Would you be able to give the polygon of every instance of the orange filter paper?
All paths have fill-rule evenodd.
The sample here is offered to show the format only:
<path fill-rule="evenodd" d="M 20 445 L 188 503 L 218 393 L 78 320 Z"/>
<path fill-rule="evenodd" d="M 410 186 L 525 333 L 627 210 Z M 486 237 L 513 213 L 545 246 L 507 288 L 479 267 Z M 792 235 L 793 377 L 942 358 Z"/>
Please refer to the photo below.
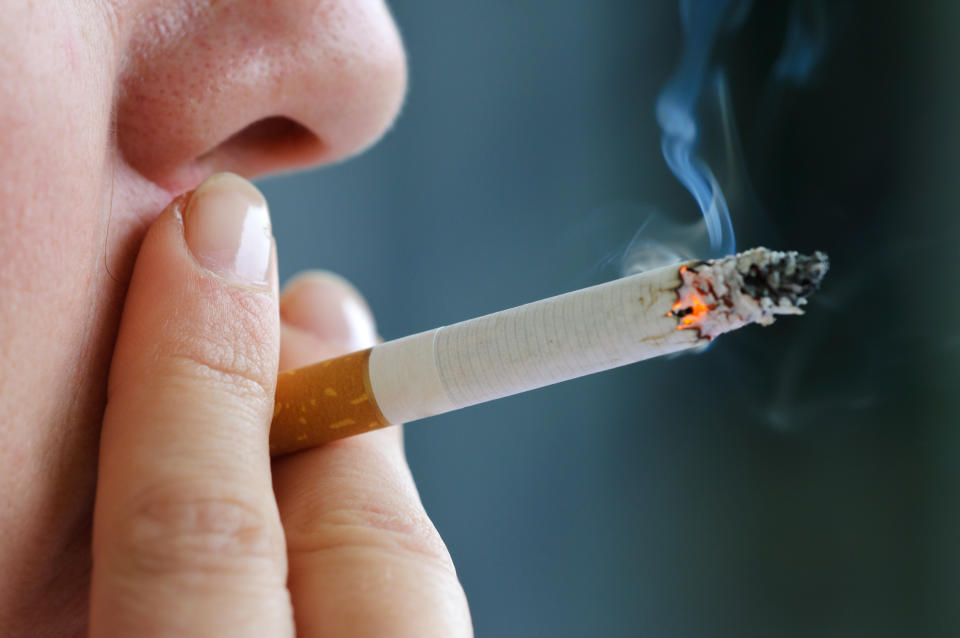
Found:
<path fill-rule="evenodd" d="M 301 450 L 389 425 L 381 413 L 370 390 L 368 367 L 370 353 L 368 349 L 279 374 L 270 437 L 270 453 L 276 456 Z"/>

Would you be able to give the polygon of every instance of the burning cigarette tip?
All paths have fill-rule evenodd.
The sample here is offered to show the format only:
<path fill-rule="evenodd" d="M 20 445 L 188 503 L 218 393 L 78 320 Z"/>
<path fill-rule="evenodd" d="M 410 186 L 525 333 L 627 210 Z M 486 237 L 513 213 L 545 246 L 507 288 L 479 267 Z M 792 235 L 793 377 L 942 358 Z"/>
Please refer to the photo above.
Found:
<path fill-rule="evenodd" d="M 709 339 L 751 323 L 766 325 L 773 323 L 775 316 L 785 314 L 801 314 L 808 297 L 818 289 L 829 267 L 828 257 L 821 251 L 808 256 L 794 251 L 785 252 L 756 248 L 735 255 L 680 267 L 681 284 L 677 291 L 677 300 L 669 314 L 677 319 L 677 330 L 696 329 L 701 337 Z"/>

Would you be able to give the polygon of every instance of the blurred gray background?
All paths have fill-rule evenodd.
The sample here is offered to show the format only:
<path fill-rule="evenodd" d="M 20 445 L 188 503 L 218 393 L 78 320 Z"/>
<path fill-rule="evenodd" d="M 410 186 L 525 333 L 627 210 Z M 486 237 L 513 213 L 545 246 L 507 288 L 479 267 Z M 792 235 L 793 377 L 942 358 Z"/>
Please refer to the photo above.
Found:
<path fill-rule="evenodd" d="M 718 42 L 717 57 L 725 63 L 743 170 L 734 179 L 725 146 L 703 149 L 724 179 L 740 238 L 776 248 L 829 251 L 834 268 L 806 316 L 724 337 L 704 354 L 636 365 L 407 426 L 408 455 L 426 507 L 452 551 L 480 637 L 687 636 L 960 636 L 960 435 L 956 413 L 960 352 L 956 266 L 958 129 L 958 2 L 923 2 L 757 2 L 740 30 Z M 653 208 L 690 222 L 698 210 L 663 162 L 653 103 L 679 57 L 683 39 L 675 1 L 585 0 L 446 1 L 392 0 L 409 53 L 410 90 L 405 110 L 385 140 L 360 158 L 311 174 L 269 179 L 262 184 L 274 211 L 282 280 L 305 268 L 335 269 L 366 293 L 386 339 L 399 337 L 615 277 L 626 245 Z M 813 23 L 819 59 L 800 83 L 777 80 L 775 67 L 797 8 Z"/>

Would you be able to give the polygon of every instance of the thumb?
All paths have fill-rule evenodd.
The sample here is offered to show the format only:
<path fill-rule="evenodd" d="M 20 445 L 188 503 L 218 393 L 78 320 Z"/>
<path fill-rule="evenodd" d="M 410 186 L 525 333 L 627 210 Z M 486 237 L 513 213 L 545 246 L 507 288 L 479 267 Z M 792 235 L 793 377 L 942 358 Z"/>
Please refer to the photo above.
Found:
<path fill-rule="evenodd" d="M 223 174 L 209 178 L 197 190 L 174 201 L 153 224 L 141 248 L 126 299 L 108 385 L 108 401 L 103 424 L 94 526 L 90 635 L 264 636 L 292 634 L 291 609 L 287 592 L 284 541 L 271 486 L 268 435 L 278 360 L 279 334 L 275 256 L 266 203 L 255 187 L 235 175 Z"/>

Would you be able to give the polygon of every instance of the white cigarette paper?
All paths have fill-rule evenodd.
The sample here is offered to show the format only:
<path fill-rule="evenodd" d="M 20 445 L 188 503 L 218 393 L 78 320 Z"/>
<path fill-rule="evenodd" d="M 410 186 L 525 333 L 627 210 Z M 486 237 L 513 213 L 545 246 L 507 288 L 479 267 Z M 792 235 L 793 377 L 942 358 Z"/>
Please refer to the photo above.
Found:
<path fill-rule="evenodd" d="M 753 323 L 770 324 L 775 314 L 802 314 L 801 308 L 827 271 L 827 258 L 821 253 L 808 256 L 759 248 L 717 260 L 672 265 L 374 346 L 369 357 L 369 387 L 385 420 L 390 423 L 408 422 L 650 358 L 700 346 L 723 333 Z"/>

